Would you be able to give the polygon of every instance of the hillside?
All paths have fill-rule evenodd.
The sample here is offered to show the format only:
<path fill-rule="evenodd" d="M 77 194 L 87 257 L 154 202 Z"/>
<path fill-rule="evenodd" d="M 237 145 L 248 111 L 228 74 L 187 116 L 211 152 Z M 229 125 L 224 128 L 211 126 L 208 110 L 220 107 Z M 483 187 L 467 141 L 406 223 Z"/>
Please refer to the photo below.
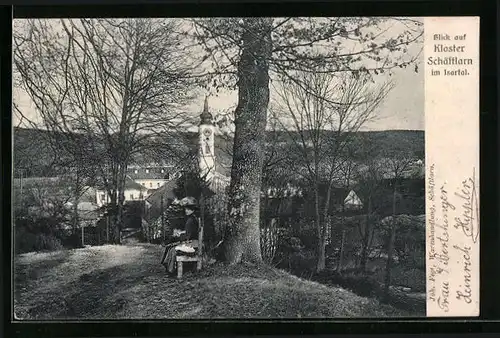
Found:
<path fill-rule="evenodd" d="M 59 135 L 43 130 L 20 128 L 14 128 L 14 169 L 25 168 L 30 170 L 24 175 L 33 176 L 50 175 L 51 165 L 55 159 L 65 158 L 64 147 L 53 148 L 49 141 L 49 137 L 55 137 Z M 135 155 L 135 162 L 151 162 L 159 159 L 178 158 L 186 155 L 186 153 L 196 151 L 198 142 L 198 134 L 193 132 L 177 132 L 149 141 L 151 146 L 144 146 L 144 151 Z M 361 136 L 375 148 L 381 148 L 389 152 L 402 144 L 411 145 L 410 151 L 423 158 L 425 146 L 424 131 L 400 130 L 357 132 L 356 136 Z M 230 165 L 231 157 L 232 139 L 226 136 L 217 135 L 215 140 L 216 156 L 223 165 Z M 283 131 L 269 131 L 267 135 L 268 140 L 288 143 L 291 135 Z M 166 150 L 158 154 L 155 148 L 155 144 L 166 145 Z M 327 137 L 334 138 L 335 132 L 325 131 Z M 66 138 L 58 136 L 62 139 Z"/>
<path fill-rule="evenodd" d="M 342 318 L 365 317 L 394 317 L 411 315 L 386 305 L 382 305 L 374 300 L 358 296 L 340 287 L 330 287 L 293 276 L 283 271 L 266 266 L 259 267 L 240 265 L 228 267 L 218 263 L 208 267 L 196 274 L 187 272 L 182 280 L 168 278 L 159 262 L 163 248 L 159 245 L 138 245 L 116 246 L 110 245 L 47 253 L 29 253 L 15 257 L 14 311 L 18 319 L 176 319 L 227 318 Z"/>

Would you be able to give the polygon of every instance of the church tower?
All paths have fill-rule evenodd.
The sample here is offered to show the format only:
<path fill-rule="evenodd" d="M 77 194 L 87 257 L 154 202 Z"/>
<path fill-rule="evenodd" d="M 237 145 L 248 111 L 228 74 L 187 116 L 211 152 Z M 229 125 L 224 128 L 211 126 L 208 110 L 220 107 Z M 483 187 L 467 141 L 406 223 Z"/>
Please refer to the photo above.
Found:
<path fill-rule="evenodd" d="M 200 116 L 199 135 L 199 145 L 200 149 L 199 154 L 199 165 L 202 178 L 205 176 L 209 180 L 214 176 L 215 166 L 215 160 L 214 137 L 215 127 L 213 122 L 213 118 L 208 109 L 208 97 L 205 97 L 204 106 L 203 110 Z"/>

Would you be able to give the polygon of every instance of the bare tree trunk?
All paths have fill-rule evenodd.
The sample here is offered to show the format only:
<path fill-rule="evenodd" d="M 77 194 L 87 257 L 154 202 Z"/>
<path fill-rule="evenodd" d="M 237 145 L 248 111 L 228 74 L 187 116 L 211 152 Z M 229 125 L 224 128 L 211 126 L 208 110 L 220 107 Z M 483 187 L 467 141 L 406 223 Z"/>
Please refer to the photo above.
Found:
<path fill-rule="evenodd" d="M 316 192 L 316 202 L 315 200 L 317 206 L 316 211 L 317 222 L 319 236 L 318 237 L 318 256 L 316 268 L 316 273 L 320 272 L 324 270 L 326 266 L 326 255 L 325 251 L 326 247 L 327 227 L 331 225 L 327 222 L 329 214 L 331 196 L 332 188 L 332 182 L 330 182 L 327 190 L 323 213 L 322 218 L 320 213 L 319 206 L 319 191 L 317 187 Z"/>
<path fill-rule="evenodd" d="M 388 255 L 386 267 L 385 282 L 385 292 L 384 297 L 385 297 L 384 301 L 387 302 L 390 300 L 390 293 L 391 275 L 391 271 L 393 263 L 393 257 L 394 245 L 396 234 L 396 196 L 397 190 L 396 183 L 395 181 L 393 190 L 392 213 L 392 221 L 389 241 L 388 246 L 388 251 L 387 255 Z"/>
<path fill-rule="evenodd" d="M 326 257 L 325 259 L 324 241 L 322 228 L 322 224 L 320 208 L 319 203 L 319 187 L 316 183 L 315 196 L 315 216 L 317 235 L 317 257 L 316 272 L 322 271 L 325 267 L 325 263 Z"/>
<path fill-rule="evenodd" d="M 73 207 L 73 225 L 74 229 L 78 229 L 79 223 L 78 207 L 80 194 L 80 184 L 81 184 L 80 180 L 80 176 L 77 168 L 75 180 L 74 185 L 74 191 L 73 196 L 74 200 Z"/>
<path fill-rule="evenodd" d="M 118 182 L 115 186 L 117 187 L 115 191 L 113 191 L 110 197 L 110 207 L 112 211 L 111 224 L 111 228 L 109 232 L 110 234 L 110 242 L 114 244 L 118 244 L 120 235 L 121 219 L 118 214 L 119 203 L 118 201 L 119 197 L 119 193 Z"/>
<path fill-rule="evenodd" d="M 126 171 L 126 166 L 121 163 L 118 175 L 117 194 L 117 207 L 116 218 L 115 235 L 116 235 L 115 239 L 117 244 L 121 244 L 121 232 L 123 228 L 124 222 L 124 212 L 125 194 L 124 196 L 126 174 L 125 169 Z"/>
<path fill-rule="evenodd" d="M 362 248 L 360 262 L 360 271 L 365 273 L 368 259 L 369 246 L 371 231 L 372 224 L 371 224 L 372 202 L 371 197 L 369 197 L 368 200 L 368 204 L 367 213 L 365 221 L 365 227 L 362 240 Z"/>
<path fill-rule="evenodd" d="M 75 193 L 74 199 L 75 197 L 73 208 L 73 227 L 75 230 L 78 229 L 79 225 L 78 205 L 78 198 Z"/>
<path fill-rule="evenodd" d="M 269 61 L 272 46 L 271 37 L 271 29 L 272 19 L 266 18 L 244 18 L 246 29 L 242 36 L 243 46 L 238 67 L 238 105 L 235 112 L 235 129 L 229 203 L 230 222 L 225 243 L 226 261 L 231 264 L 236 264 L 243 260 L 258 263 L 262 262 L 260 243 L 260 199 L 264 153 L 264 141 L 269 99 Z"/>
<path fill-rule="evenodd" d="M 337 267 L 337 271 L 340 272 L 342 268 L 343 264 L 344 249 L 345 241 L 345 231 L 343 228 L 342 233 L 341 243 L 340 250 L 339 259 Z"/>
<path fill-rule="evenodd" d="M 109 213 L 107 213 L 105 217 L 106 225 L 106 244 L 109 244 L 110 240 L 109 233 Z"/>
<path fill-rule="evenodd" d="M 161 225 L 162 231 L 163 243 L 165 243 L 166 239 L 165 218 L 164 220 L 164 197 L 162 194 L 161 199 L 161 204 L 160 208 L 161 214 Z"/>
<path fill-rule="evenodd" d="M 82 224 L 81 227 L 81 242 L 83 248 L 85 245 L 85 239 L 84 228 L 84 224 Z"/>
<path fill-rule="evenodd" d="M 81 190 L 80 174 L 79 170 L 77 167 L 76 173 L 76 177 L 74 177 L 75 181 L 74 180 L 73 205 L 73 229 L 78 229 L 80 225 L 79 215 L 78 212 L 78 208 Z M 82 223 L 81 232 L 81 244 L 83 248 L 84 246 L 84 232 L 83 225 Z"/>

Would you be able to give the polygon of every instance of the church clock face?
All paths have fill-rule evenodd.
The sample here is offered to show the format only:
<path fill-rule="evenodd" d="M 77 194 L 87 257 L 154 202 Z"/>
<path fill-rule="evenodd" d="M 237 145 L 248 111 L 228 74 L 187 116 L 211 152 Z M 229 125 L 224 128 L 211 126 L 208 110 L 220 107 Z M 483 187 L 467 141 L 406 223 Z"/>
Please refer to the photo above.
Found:
<path fill-rule="evenodd" d="M 203 153 L 206 155 L 212 155 L 212 151 L 210 143 L 210 137 L 212 134 L 212 130 L 209 128 L 207 128 L 203 130 L 204 140 Z"/>
<path fill-rule="evenodd" d="M 207 137 L 209 137 L 212 133 L 211 129 L 207 128 L 208 129 L 204 129 L 203 134 Z"/>

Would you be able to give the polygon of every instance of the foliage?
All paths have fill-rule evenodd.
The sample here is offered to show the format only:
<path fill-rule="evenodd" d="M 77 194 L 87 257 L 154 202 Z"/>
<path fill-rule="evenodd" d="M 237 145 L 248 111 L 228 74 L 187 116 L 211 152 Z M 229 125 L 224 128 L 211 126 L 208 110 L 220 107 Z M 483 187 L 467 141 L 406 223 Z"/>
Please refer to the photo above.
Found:
<path fill-rule="evenodd" d="M 45 251 L 52 251 L 61 250 L 63 247 L 61 239 L 52 234 L 43 233 L 35 232 L 31 229 L 29 225 L 23 223 L 16 220 L 15 237 L 15 243 L 14 245 L 16 253 L 34 252 Z"/>
<path fill-rule="evenodd" d="M 16 241 L 15 248 L 24 252 L 32 250 L 58 250 L 61 246 L 72 248 L 81 245 L 79 225 L 75 220 L 74 212 L 68 203 L 73 201 L 74 195 L 74 188 L 71 184 L 71 177 L 63 176 L 55 178 L 26 178 L 21 181 L 15 180 L 12 199 L 14 231 Z"/>
<path fill-rule="evenodd" d="M 21 206 L 15 206 L 13 219 L 15 243 L 14 246 L 16 252 L 23 252 L 53 250 L 58 250 L 63 247 L 63 243 L 71 245 L 75 243 L 71 239 L 72 231 L 68 229 L 71 219 L 70 214 L 62 204 L 57 205 L 49 204 L 28 207 L 28 203 Z"/>
<path fill-rule="evenodd" d="M 406 226 L 401 226 L 396 234 L 395 247 L 395 251 L 400 263 L 410 267 L 414 267 L 418 269 L 425 269 L 425 225 L 420 220 L 415 222 L 412 222 Z"/>
<path fill-rule="evenodd" d="M 397 258 L 400 263 L 410 267 L 423 268 L 425 261 L 425 220 L 423 216 L 397 215 L 395 218 L 396 235 L 395 239 L 394 248 Z M 389 240 L 393 217 L 389 216 L 380 221 L 379 225 L 381 237 L 385 240 L 384 250 L 387 248 L 387 243 Z"/>
<path fill-rule="evenodd" d="M 181 175 L 176 179 L 176 186 L 174 189 L 174 194 L 179 200 L 185 197 L 193 197 L 199 201 L 203 193 L 203 198 L 208 198 L 212 196 L 213 192 L 211 191 L 208 183 L 204 177 L 201 177 L 198 169 L 183 171 Z"/>

